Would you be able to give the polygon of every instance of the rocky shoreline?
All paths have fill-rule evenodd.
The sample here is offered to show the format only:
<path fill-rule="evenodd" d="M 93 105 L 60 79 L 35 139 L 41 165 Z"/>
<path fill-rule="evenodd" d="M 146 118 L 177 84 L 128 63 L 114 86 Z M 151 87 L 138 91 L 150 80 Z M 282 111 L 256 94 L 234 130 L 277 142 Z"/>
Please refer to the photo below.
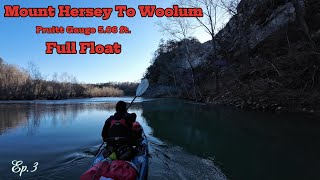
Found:
<path fill-rule="evenodd" d="M 211 104 L 216 104 L 229 106 L 237 108 L 244 109 L 252 111 L 267 112 L 272 112 L 276 113 L 278 112 L 301 113 L 312 116 L 319 117 L 320 117 L 320 105 L 318 104 L 302 104 L 301 102 L 297 101 L 297 102 L 293 104 L 289 104 L 287 100 L 287 102 L 285 102 L 285 98 L 276 100 L 275 98 L 271 98 L 266 96 L 251 96 L 247 99 L 242 98 L 238 96 L 236 96 L 230 92 L 227 92 L 222 94 L 215 97 L 207 97 L 202 100 L 204 103 Z"/>

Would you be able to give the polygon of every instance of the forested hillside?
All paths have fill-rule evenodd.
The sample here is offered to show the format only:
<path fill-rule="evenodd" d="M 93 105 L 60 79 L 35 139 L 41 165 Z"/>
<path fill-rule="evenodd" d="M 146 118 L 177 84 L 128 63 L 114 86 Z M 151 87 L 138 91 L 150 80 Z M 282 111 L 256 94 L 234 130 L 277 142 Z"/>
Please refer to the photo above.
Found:
<path fill-rule="evenodd" d="M 50 77 L 43 75 L 38 67 L 34 63 L 29 63 L 29 65 L 26 69 L 18 67 L 5 63 L 3 59 L 0 58 L 0 100 L 22 100 L 45 99 L 53 100 L 54 99 L 80 98 L 87 97 L 97 97 L 118 96 L 122 96 L 124 95 L 129 96 L 134 95 L 133 89 L 137 88 L 137 83 L 117 83 L 95 84 L 91 84 L 79 83 L 75 77 L 66 73 L 59 74 L 55 73 Z"/>
<path fill-rule="evenodd" d="M 234 8 L 230 6 L 225 6 L 233 16 L 225 26 L 216 34 L 212 33 L 212 40 L 202 44 L 194 38 L 186 38 L 161 42 L 150 67 L 146 71 L 145 77 L 151 80 L 151 87 L 147 93 L 151 96 L 163 97 L 167 96 L 180 97 L 200 101 L 227 104 L 238 107 L 263 110 L 274 110 L 305 111 L 309 112 L 320 111 L 320 20 L 320 1 L 314 0 L 305 1 L 301 0 L 276 1 L 264 0 L 243 0 Z M 217 5 L 208 0 L 208 7 Z"/>

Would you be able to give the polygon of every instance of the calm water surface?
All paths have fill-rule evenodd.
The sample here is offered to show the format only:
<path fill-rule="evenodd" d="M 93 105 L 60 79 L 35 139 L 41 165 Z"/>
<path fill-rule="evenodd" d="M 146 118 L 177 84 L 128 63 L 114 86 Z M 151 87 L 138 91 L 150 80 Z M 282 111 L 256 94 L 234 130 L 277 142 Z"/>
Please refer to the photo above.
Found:
<path fill-rule="evenodd" d="M 264 179 L 320 179 L 320 121 L 303 115 L 293 114 L 276 114 L 249 112 L 221 106 L 196 104 L 179 100 L 169 99 L 139 99 L 129 110 L 137 114 L 137 119 L 142 125 L 150 141 L 149 151 L 151 155 L 149 173 L 149 179 L 243 179 L 247 180 Z M 94 158 L 94 154 L 101 142 L 101 130 L 106 118 L 113 114 L 115 103 L 119 100 L 131 101 L 131 97 L 123 98 L 100 98 L 54 101 L 25 101 L 1 102 L 0 107 L 0 179 L 78 179 L 87 170 Z M 25 172 L 20 176 L 11 171 L 13 160 L 22 160 L 24 165 L 28 166 L 29 172 Z M 36 171 L 30 172 L 34 169 L 33 164 L 38 163 Z"/>

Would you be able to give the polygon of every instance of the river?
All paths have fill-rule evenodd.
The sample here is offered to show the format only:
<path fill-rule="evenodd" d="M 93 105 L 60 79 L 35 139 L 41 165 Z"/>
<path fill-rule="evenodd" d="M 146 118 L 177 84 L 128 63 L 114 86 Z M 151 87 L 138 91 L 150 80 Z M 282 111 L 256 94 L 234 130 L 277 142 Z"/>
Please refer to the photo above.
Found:
<path fill-rule="evenodd" d="M 223 106 L 199 104 L 187 101 L 172 99 L 148 99 L 138 98 L 129 111 L 137 113 L 137 120 L 143 127 L 148 137 L 150 154 L 148 179 L 223 179 L 247 180 L 268 179 L 272 180 L 283 179 L 320 179 L 320 120 L 302 114 L 286 113 L 277 114 L 246 111 Z M 101 130 L 106 119 L 114 113 L 115 103 L 119 100 L 131 101 L 131 96 L 121 98 L 98 98 L 52 101 L 4 101 L 0 103 L 0 179 L 56 179 L 77 179 L 88 169 L 101 142 Z M 27 166 L 29 171 L 21 174 L 12 172 L 12 160 L 23 160 L 23 165 Z"/>

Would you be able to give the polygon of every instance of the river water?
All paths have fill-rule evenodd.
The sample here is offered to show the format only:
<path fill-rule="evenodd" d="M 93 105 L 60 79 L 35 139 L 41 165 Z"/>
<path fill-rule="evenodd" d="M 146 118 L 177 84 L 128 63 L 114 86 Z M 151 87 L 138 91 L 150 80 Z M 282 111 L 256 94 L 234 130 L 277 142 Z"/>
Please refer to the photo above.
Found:
<path fill-rule="evenodd" d="M 320 179 L 320 121 L 306 115 L 287 113 L 280 114 L 249 112 L 228 107 L 220 106 L 199 104 L 175 99 L 148 99 L 138 98 L 129 111 L 137 113 L 137 121 L 141 123 L 148 137 L 150 154 L 148 179 L 242 179 L 247 180 L 268 179 L 272 180 L 281 179 Z M 71 179 L 78 179 L 88 168 L 94 159 L 94 155 L 102 140 L 100 135 L 105 120 L 114 113 L 115 103 L 119 100 L 131 101 L 132 97 L 122 98 L 98 98 L 54 101 L 5 101 L 0 103 L 0 179 Z M 27 166 L 29 172 L 17 173 L 12 172 L 12 160 L 24 161 L 22 165 Z"/>

